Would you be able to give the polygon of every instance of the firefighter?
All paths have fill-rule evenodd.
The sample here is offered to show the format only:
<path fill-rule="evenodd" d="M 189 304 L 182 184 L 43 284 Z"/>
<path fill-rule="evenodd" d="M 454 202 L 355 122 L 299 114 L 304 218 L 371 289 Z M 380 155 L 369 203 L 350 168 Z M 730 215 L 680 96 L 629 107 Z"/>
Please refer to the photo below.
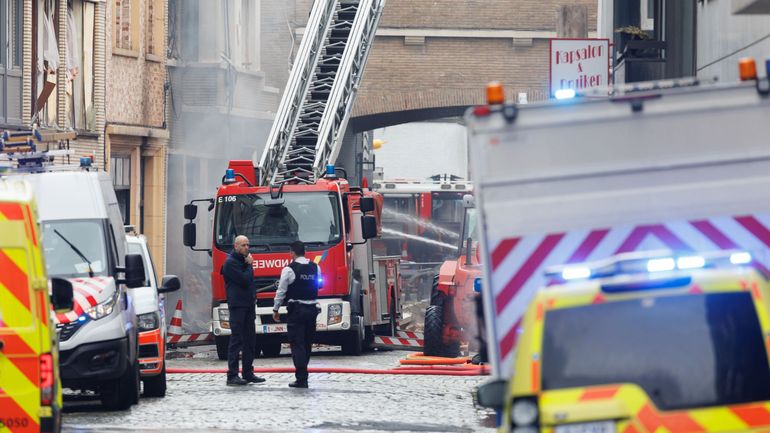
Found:
<path fill-rule="evenodd" d="M 255 328 L 255 315 L 256 287 L 254 282 L 252 265 L 253 259 L 249 252 L 249 241 L 246 236 L 240 235 L 234 239 L 234 248 L 223 265 L 221 271 L 225 281 L 228 306 L 230 317 L 231 334 L 228 352 L 228 360 L 227 385 L 242 385 L 265 382 L 264 378 L 255 376 L 253 372 L 253 362 L 256 339 Z M 242 378 L 238 376 L 238 367 L 239 355 L 242 351 Z"/>
<path fill-rule="evenodd" d="M 288 266 L 283 268 L 274 301 L 273 318 L 276 322 L 280 322 L 279 308 L 285 301 L 288 311 L 287 320 L 288 334 L 295 371 L 295 381 L 288 385 L 294 388 L 308 388 L 308 365 L 314 336 L 316 328 L 316 318 L 320 311 L 317 302 L 318 293 L 321 283 L 321 273 L 318 265 L 304 257 L 305 253 L 305 247 L 303 242 L 297 241 L 290 245 L 292 261 Z"/>

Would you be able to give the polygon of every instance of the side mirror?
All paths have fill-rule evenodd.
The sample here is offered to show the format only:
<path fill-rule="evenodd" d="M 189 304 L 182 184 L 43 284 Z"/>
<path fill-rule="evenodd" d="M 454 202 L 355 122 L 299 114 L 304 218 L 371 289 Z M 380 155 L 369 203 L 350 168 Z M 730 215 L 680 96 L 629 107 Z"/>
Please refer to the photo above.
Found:
<path fill-rule="evenodd" d="M 176 291 L 181 288 L 181 283 L 178 277 L 174 275 L 165 275 L 162 279 L 161 285 L 158 289 L 158 293 L 167 293 Z"/>
<path fill-rule="evenodd" d="M 197 216 L 197 205 L 192 204 L 188 204 L 184 206 L 184 218 L 188 220 L 194 220 Z"/>
<path fill-rule="evenodd" d="M 369 239 L 376 238 L 378 234 L 377 231 L 377 222 L 376 217 L 368 215 L 361 216 L 362 236 L 364 240 Z"/>
<path fill-rule="evenodd" d="M 186 223 L 183 227 L 183 244 L 188 247 L 194 247 L 196 244 L 196 223 Z"/>
<path fill-rule="evenodd" d="M 138 254 L 127 254 L 125 258 L 125 275 L 124 282 L 128 288 L 133 288 L 142 287 L 145 282 L 145 270 L 142 255 Z"/>
<path fill-rule="evenodd" d="M 475 401 L 479 406 L 498 410 L 502 410 L 504 405 L 507 388 L 507 380 L 497 379 L 492 381 L 485 383 L 478 387 L 475 393 Z"/>
<path fill-rule="evenodd" d="M 374 211 L 375 207 L 375 203 L 373 198 L 371 197 L 362 197 L 360 200 L 360 208 L 361 212 L 365 213 L 369 212 Z"/>
<path fill-rule="evenodd" d="M 70 281 L 62 278 L 51 278 L 51 284 L 52 288 L 51 301 L 53 305 L 53 309 L 58 313 L 64 313 L 72 310 L 74 299 L 73 287 Z"/>

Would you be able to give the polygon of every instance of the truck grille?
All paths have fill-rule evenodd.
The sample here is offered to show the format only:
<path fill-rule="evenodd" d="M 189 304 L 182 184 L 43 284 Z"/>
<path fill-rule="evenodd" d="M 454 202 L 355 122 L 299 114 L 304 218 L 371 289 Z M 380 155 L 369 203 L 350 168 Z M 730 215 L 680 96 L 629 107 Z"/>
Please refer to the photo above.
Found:
<path fill-rule="evenodd" d="M 78 320 L 76 320 L 66 324 L 58 324 L 57 329 L 59 332 L 59 341 L 66 341 L 70 339 L 80 328 L 86 322 L 82 322 Z"/>

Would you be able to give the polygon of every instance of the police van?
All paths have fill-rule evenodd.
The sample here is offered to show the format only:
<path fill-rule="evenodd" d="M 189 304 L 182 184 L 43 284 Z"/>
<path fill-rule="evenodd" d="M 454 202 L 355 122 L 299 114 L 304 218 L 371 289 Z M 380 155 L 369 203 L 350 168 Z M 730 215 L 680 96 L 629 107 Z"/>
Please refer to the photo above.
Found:
<path fill-rule="evenodd" d="M 110 177 L 107 173 L 83 170 L 42 171 L 24 174 L 12 174 L 9 178 L 26 180 L 32 187 L 37 201 L 41 226 L 47 276 L 67 279 L 74 287 L 74 307 L 69 313 L 55 316 L 60 345 L 60 368 L 63 387 L 75 390 L 90 390 L 99 393 L 103 405 L 109 410 L 124 410 L 138 402 L 140 390 L 140 369 L 138 361 L 137 321 L 133 301 L 127 289 L 142 286 L 145 272 L 141 255 L 128 254 L 122 219 Z"/>
<path fill-rule="evenodd" d="M 61 427 L 62 395 L 58 364 L 58 346 L 52 314 L 66 314 L 72 307 L 72 285 L 66 280 L 54 278 L 51 285 L 52 294 L 50 299 L 36 208 L 31 187 L 25 182 L 0 179 L 0 432 L 58 432 Z"/>

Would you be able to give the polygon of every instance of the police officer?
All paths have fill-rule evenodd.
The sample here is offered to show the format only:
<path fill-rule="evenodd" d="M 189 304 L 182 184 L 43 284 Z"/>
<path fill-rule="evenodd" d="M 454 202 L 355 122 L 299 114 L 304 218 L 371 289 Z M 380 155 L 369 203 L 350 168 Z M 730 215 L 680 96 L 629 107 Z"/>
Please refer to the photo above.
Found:
<path fill-rule="evenodd" d="M 222 267 L 221 272 L 224 278 L 230 318 L 231 333 L 228 351 L 228 360 L 227 385 L 242 385 L 265 382 L 265 378 L 256 377 L 253 372 L 253 362 L 256 339 L 255 330 L 255 314 L 256 288 L 253 276 L 252 258 L 249 252 L 249 241 L 247 237 L 240 235 L 235 238 L 233 250 L 228 257 Z M 243 379 L 238 376 L 238 360 L 241 353 Z"/>
<path fill-rule="evenodd" d="M 300 388 L 308 388 L 308 373 L 307 369 L 316 327 L 316 318 L 319 313 L 317 301 L 321 273 L 318 265 L 305 258 L 305 247 L 303 242 L 297 241 L 290 245 L 292 261 L 287 267 L 283 268 L 274 301 L 273 318 L 276 322 L 280 321 L 278 309 L 286 301 L 288 312 L 287 320 L 288 334 L 295 371 L 296 382 L 289 383 L 289 387 Z"/>

